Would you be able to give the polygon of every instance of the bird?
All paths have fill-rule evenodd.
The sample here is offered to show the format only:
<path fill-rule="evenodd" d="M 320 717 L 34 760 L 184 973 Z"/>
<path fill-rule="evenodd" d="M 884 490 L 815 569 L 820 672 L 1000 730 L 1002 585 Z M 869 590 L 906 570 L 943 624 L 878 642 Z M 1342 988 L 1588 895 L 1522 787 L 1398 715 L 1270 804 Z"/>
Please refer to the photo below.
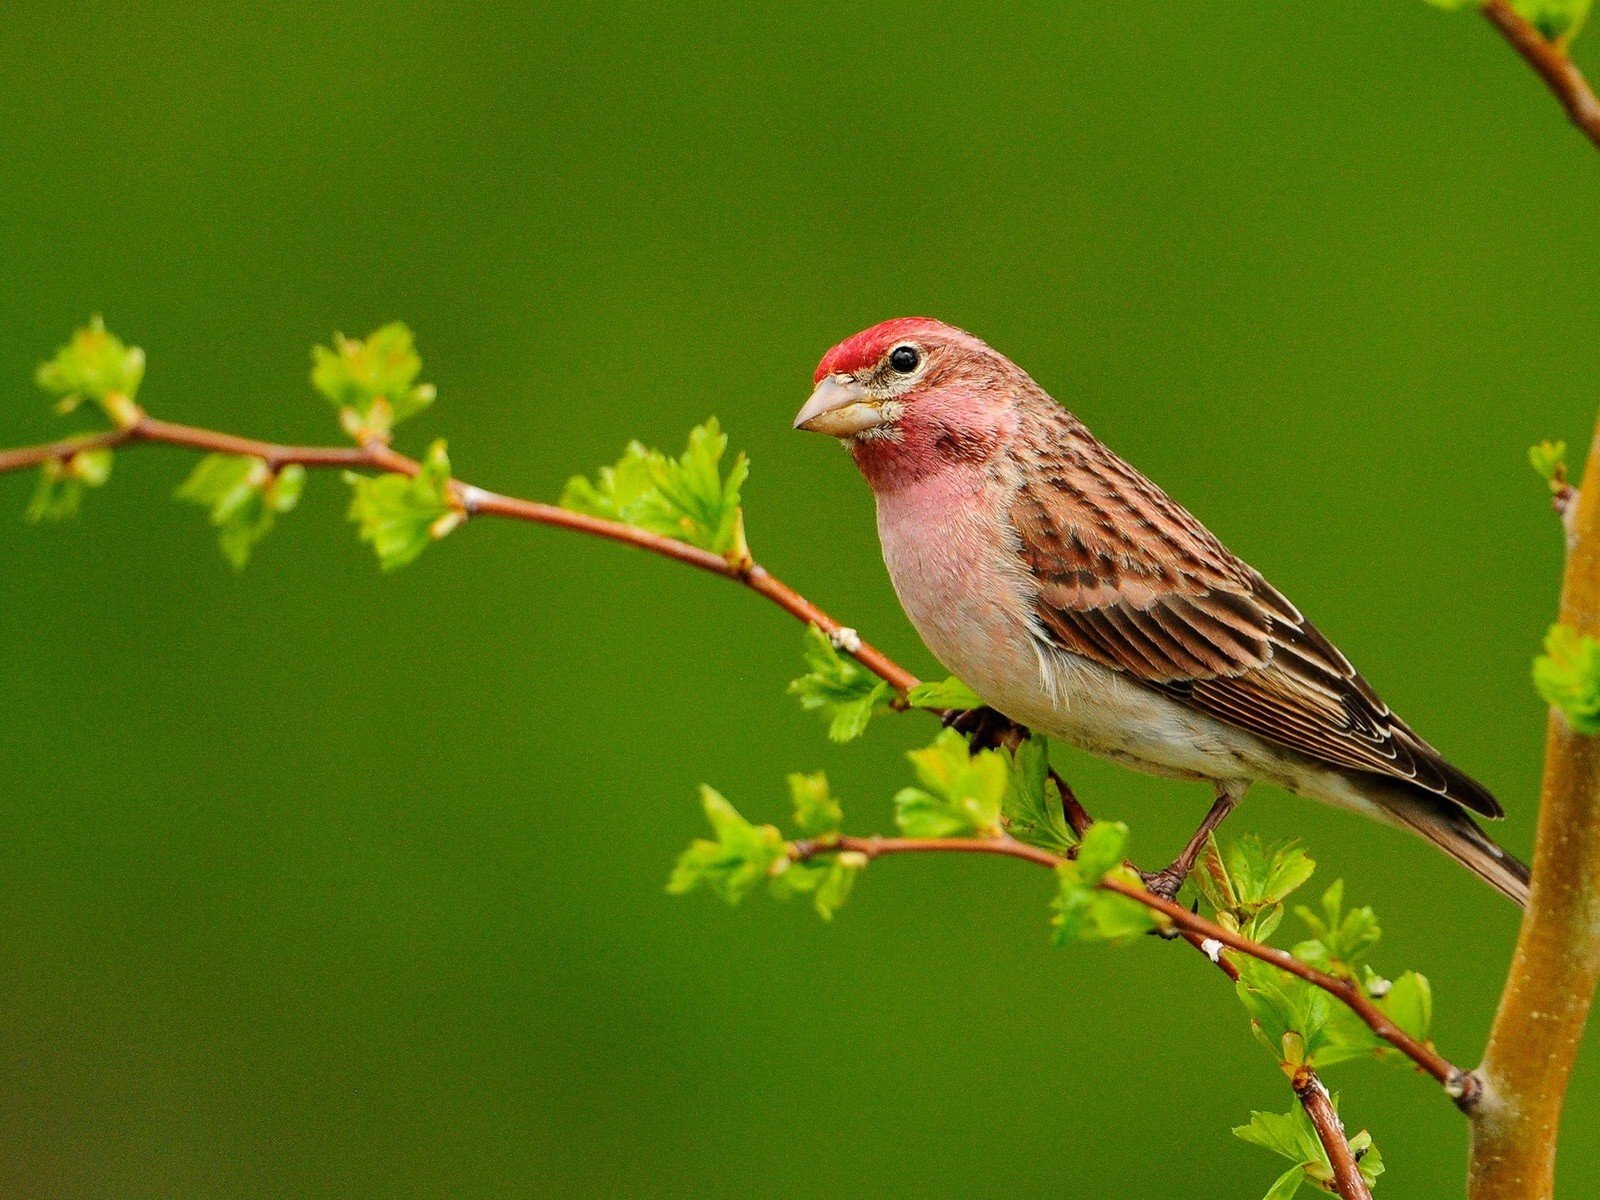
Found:
<path fill-rule="evenodd" d="M 1492 792 L 1450 763 L 1390 710 L 1346 658 L 1288 599 L 1160 488 L 1107 447 L 1017 365 L 974 335 L 931 318 L 907 317 L 879 323 L 835 345 L 822 358 L 794 427 L 841 440 L 875 496 L 877 528 L 889 577 L 907 616 L 933 655 L 1004 719 L 1148 774 L 1210 783 L 1215 803 L 1172 865 L 1146 878 L 1149 889 L 1172 900 L 1213 832 L 1254 783 L 1265 783 L 1388 823 L 1420 836 L 1516 902 L 1526 905 L 1530 870 L 1495 843 L 1473 819 L 1504 816 Z"/>

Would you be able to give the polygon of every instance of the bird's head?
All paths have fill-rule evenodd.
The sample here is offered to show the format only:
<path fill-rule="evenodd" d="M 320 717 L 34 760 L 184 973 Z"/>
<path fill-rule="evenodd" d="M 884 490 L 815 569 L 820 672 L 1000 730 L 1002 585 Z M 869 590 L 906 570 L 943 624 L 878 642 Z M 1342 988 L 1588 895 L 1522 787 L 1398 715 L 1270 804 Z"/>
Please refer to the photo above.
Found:
<path fill-rule="evenodd" d="M 987 460 L 1014 423 L 1014 403 L 1023 388 L 1033 386 L 1016 366 L 971 334 L 929 318 L 898 318 L 873 326 L 834 346 L 822 359 L 814 375 L 815 390 L 794 421 L 795 428 L 830 435 L 842 440 L 874 487 L 927 475 L 945 466 Z"/>

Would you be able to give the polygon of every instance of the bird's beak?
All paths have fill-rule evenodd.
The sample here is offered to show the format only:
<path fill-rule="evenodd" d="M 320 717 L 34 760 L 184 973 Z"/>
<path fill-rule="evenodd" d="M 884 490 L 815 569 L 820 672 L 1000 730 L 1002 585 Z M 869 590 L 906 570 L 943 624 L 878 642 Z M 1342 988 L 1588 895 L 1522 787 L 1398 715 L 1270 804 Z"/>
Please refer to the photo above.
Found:
<path fill-rule="evenodd" d="M 858 383 L 844 376 L 830 375 L 822 380 L 795 418 L 794 428 L 839 437 L 852 436 L 882 425 L 888 418 L 883 405 L 872 399 Z"/>

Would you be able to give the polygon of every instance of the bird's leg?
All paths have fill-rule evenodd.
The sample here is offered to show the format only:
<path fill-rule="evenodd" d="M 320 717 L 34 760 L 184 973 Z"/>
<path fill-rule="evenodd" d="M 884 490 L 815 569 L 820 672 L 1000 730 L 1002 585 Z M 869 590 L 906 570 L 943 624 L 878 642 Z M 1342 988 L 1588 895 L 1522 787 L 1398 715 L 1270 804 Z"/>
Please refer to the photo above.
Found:
<path fill-rule="evenodd" d="M 1207 840 L 1242 798 L 1248 785 L 1233 781 L 1216 784 L 1216 799 L 1203 820 L 1178 857 L 1166 869 L 1143 876 L 1146 889 L 1169 900 L 1173 899 L 1193 868 Z"/>
<path fill-rule="evenodd" d="M 973 752 L 1004 746 L 1013 750 L 1030 736 L 1030 731 L 993 708 L 986 706 L 947 714 L 943 722 L 946 727 L 952 728 L 967 738 Z"/>

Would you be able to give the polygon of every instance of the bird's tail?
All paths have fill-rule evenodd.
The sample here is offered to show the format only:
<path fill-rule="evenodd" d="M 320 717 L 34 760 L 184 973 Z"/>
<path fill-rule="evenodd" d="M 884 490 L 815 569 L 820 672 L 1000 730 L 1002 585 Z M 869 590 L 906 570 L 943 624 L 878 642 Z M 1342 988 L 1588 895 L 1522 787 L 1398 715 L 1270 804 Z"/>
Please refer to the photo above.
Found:
<path fill-rule="evenodd" d="M 1394 823 L 1419 835 L 1504 894 L 1520 907 L 1526 907 L 1529 891 L 1530 871 L 1527 866 L 1504 850 L 1460 807 L 1440 797 L 1396 790 L 1383 798 L 1382 809 Z"/>

